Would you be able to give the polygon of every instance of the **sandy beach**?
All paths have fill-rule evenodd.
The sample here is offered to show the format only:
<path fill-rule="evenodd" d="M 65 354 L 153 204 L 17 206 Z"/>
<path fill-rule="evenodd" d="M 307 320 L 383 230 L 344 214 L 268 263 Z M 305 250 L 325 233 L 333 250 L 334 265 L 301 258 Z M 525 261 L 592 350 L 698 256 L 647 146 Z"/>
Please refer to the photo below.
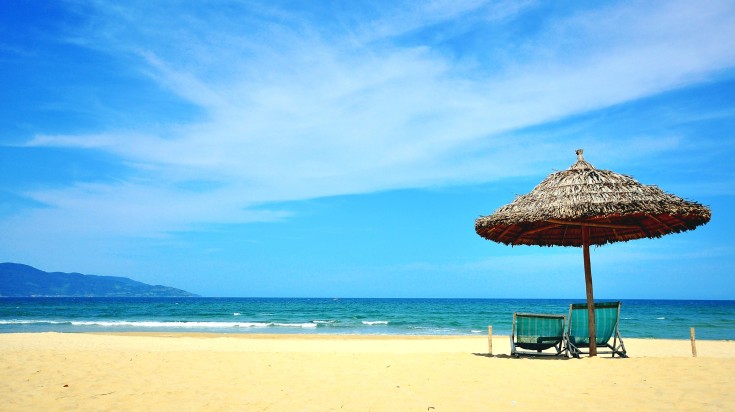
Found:
<path fill-rule="evenodd" d="M 496 336 L 493 340 L 493 355 L 488 355 L 488 336 L 417 337 L 395 336 L 129 334 L 79 334 L 39 333 L 0 335 L 0 386 L 3 396 L 0 411 L 136 410 L 165 411 L 376 411 L 605 410 L 735 410 L 735 341 L 697 341 L 698 357 L 692 358 L 690 341 L 625 339 L 630 358 L 556 359 L 510 358 L 508 337 Z"/>

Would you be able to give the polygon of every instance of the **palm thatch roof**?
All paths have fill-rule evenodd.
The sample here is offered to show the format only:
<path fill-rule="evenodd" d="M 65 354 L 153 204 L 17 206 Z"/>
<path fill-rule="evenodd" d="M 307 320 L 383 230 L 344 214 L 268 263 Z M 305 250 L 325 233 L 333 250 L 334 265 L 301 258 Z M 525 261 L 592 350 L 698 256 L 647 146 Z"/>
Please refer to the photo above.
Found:
<path fill-rule="evenodd" d="M 577 151 L 578 159 L 569 169 L 553 173 L 527 194 L 519 196 L 511 203 L 496 210 L 493 214 L 476 219 L 475 228 L 479 235 L 488 239 L 509 245 L 582 246 L 582 225 L 589 227 L 589 244 L 598 245 L 647 237 L 656 238 L 666 234 L 691 230 L 708 222 L 711 217 L 710 209 L 696 202 L 686 200 L 665 192 L 655 186 L 641 184 L 631 177 L 606 170 L 599 170 L 583 159 L 581 149 Z"/>

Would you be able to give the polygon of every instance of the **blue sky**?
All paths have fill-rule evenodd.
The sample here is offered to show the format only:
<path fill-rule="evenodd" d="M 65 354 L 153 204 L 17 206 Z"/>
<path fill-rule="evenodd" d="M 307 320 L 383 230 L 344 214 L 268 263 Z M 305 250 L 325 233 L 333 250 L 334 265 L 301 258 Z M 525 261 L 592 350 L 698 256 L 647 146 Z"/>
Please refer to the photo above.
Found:
<path fill-rule="evenodd" d="M 0 8 L 0 259 L 46 270 L 129 277 L 146 283 L 170 285 L 208 296 L 584 298 L 582 251 L 577 248 L 506 247 L 478 237 L 473 221 L 529 191 L 549 173 L 570 167 L 579 147 L 593 166 L 618 172 L 713 208 L 712 222 L 691 232 L 592 248 L 592 265 L 596 298 L 735 299 L 733 220 L 735 205 L 735 2 L 680 2 L 390 1 L 252 1 L 248 2 L 56 1 L 52 2 L 6 1 Z"/>

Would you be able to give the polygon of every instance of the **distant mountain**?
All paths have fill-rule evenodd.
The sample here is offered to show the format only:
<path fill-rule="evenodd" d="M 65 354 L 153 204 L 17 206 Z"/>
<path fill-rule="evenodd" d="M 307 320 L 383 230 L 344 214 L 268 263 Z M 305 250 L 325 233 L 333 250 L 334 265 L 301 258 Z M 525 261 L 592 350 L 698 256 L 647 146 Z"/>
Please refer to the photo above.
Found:
<path fill-rule="evenodd" d="M 0 263 L 0 297 L 32 297 L 37 296 L 62 297 L 187 297 L 198 296 L 186 291 L 170 287 L 158 285 L 153 286 L 122 277 L 87 275 L 77 273 L 45 272 L 27 265 L 12 263 Z"/>

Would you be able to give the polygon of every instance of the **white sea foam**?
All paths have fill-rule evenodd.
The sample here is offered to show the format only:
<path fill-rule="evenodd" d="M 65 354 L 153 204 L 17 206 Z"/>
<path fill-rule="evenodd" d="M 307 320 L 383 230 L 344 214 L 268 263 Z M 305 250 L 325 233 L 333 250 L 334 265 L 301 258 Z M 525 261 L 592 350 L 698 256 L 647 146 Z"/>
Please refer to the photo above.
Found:
<path fill-rule="evenodd" d="M 444 328 L 432 326 L 414 326 L 412 325 L 407 328 L 413 331 L 417 331 L 421 334 L 438 335 L 444 335 L 456 333 L 457 329 L 448 328 Z"/>
<path fill-rule="evenodd" d="M 94 326 L 114 328 L 121 327 L 135 328 L 184 329 L 217 329 L 240 328 L 261 328 L 274 327 L 307 328 L 316 328 L 317 324 L 312 322 L 302 323 L 253 322 L 218 322 L 214 321 L 206 322 L 194 322 L 136 321 L 72 321 L 71 324 L 75 326 Z"/>
<path fill-rule="evenodd" d="M 660 320 L 664 320 L 667 318 L 663 317 L 658 317 L 655 319 Z"/>
<path fill-rule="evenodd" d="M 275 326 L 282 327 L 290 327 L 311 328 L 316 328 L 317 324 L 312 322 L 309 322 L 305 323 L 276 323 L 272 324 Z"/>
<path fill-rule="evenodd" d="M 72 321 L 71 324 L 77 326 L 123 327 L 154 328 L 208 329 L 213 328 L 226 328 L 243 327 L 247 328 L 256 327 L 267 327 L 268 323 L 252 322 L 182 322 L 148 321 Z"/>
<path fill-rule="evenodd" d="M 314 320 L 311 322 L 317 325 L 323 325 L 330 326 L 335 324 L 338 322 L 335 320 Z"/>
<path fill-rule="evenodd" d="M 0 320 L 0 325 L 8 325 L 31 324 L 67 324 L 70 322 L 62 321 L 40 320 Z"/>
<path fill-rule="evenodd" d="M 238 316 L 242 315 L 238 312 L 236 312 L 232 314 L 234 315 L 232 316 Z"/>
<path fill-rule="evenodd" d="M 371 326 L 376 325 L 386 325 L 390 322 L 386 321 L 362 321 L 361 323 L 365 325 Z"/>

